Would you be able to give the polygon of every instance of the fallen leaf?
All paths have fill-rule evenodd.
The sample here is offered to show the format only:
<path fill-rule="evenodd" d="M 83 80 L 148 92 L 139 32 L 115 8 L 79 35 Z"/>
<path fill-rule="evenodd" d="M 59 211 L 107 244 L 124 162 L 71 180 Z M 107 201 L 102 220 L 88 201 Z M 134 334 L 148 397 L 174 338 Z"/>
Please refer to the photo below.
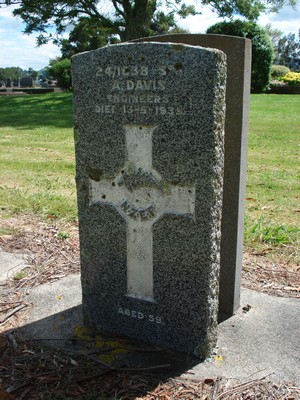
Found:
<path fill-rule="evenodd" d="M 204 384 L 211 384 L 215 382 L 216 381 L 212 378 L 207 378 L 205 379 L 204 380 Z"/>
<path fill-rule="evenodd" d="M 215 357 L 216 363 L 216 364 L 220 366 L 222 364 L 223 358 L 220 354 L 219 356 L 217 356 Z"/>

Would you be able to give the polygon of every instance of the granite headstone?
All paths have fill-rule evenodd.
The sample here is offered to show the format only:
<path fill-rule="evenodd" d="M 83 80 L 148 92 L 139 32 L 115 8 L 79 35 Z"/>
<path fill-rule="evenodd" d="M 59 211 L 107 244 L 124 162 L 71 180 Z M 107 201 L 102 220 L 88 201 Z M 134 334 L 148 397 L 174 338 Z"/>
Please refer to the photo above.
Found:
<path fill-rule="evenodd" d="M 216 342 L 220 239 L 223 177 L 226 58 L 222 51 L 193 46 L 158 43 L 139 43 L 110 46 L 74 56 L 72 60 L 74 99 L 74 124 L 76 155 L 76 174 L 79 218 L 84 319 L 88 325 L 99 331 L 113 332 L 203 358 L 210 354 Z"/>
<path fill-rule="evenodd" d="M 33 85 L 33 79 L 30 77 L 24 77 L 20 79 L 20 86 L 23 87 L 32 87 Z"/>

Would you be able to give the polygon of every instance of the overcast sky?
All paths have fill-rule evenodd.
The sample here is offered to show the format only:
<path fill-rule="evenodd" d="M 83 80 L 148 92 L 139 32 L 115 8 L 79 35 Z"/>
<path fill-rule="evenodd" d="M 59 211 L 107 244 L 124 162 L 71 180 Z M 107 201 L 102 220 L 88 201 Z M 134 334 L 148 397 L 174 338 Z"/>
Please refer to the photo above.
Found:
<path fill-rule="evenodd" d="M 6 67 L 17 66 L 23 69 L 33 68 L 35 70 L 39 70 L 48 65 L 49 60 L 60 55 L 59 49 L 55 46 L 51 44 L 46 45 L 36 48 L 36 39 L 35 35 L 23 35 L 24 25 L 20 19 L 13 17 L 11 13 L 12 7 L 7 8 L 0 8 L 0 40 L 1 44 L 0 51 L 0 67 Z M 293 33 L 297 35 L 300 28 L 300 5 L 298 5 L 296 11 L 289 7 L 284 7 L 279 14 L 272 14 L 267 16 L 263 16 L 259 19 L 258 23 L 264 26 L 268 23 L 271 23 L 273 27 L 281 30 L 284 34 Z M 204 33 L 208 27 L 219 21 L 215 14 L 205 9 L 202 14 L 182 20 L 179 25 L 188 30 L 192 33 Z"/>

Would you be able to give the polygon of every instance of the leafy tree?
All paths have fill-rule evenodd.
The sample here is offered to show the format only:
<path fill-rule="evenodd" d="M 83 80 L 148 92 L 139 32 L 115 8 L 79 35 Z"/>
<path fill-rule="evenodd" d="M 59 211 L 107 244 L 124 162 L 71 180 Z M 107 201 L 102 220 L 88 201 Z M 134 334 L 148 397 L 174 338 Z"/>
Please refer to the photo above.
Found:
<path fill-rule="evenodd" d="M 62 35 L 70 25 L 76 26 L 83 18 L 87 18 L 95 25 L 112 35 L 116 35 L 121 41 L 125 41 L 158 33 L 167 33 L 170 29 L 175 28 L 173 24 L 176 16 L 184 18 L 197 12 L 195 6 L 185 4 L 183 0 L 109 0 L 105 1 L 97 0 L 0 0 L 0 7 L 6 5 L 17 5 L 13 14 L 22 18 L 25 23 L 25 33 L 41 32 L 38 38 L 38 45 L 44 44 L 49 40 L 59 43 Z M 199 6 L 208 6 L 220 16 L 231 18 L 237 15 L 243 16 L 250 20 L 256 20 L 260 14 L 268 11 L 277 12 L 284 4 L 296 5 L 298 0 L 256 0 L 252 1 L 246 0 L 200 0 Z M 52 30 L 56 33 L 46 34 Z"/>
<path fill-rule="evenodd" d="M 41 80 L 45 82 L 46 81 L 51 79 L 51 76 L 48 71 L 48 67 L 46 67 L 42 69 L 38 72 L 38 76 L 39 80 Z"/>
<path fill-rule="evenodd" d="M 296 70 L 300 69 L 300 29 L 299 31 L 298 38 L 296 38 L 296 35 L 291 33 L 279 39 L 277 44 L 274 48 L 275 52 L 275 63 L 277 64 L 284 65 L 288 67 L 292 70 Z"/>
<path fill-rule="evenodd" d="M 283 32 L 276 28 L 272 28 L 274 27 L 269 23 L 267 24 L 266 24 L 264 28 L 270 37 L 273 45 L 274 50 L 278 44 L 279 39 L 283 36 Z"/>
<path fill-rule="evenodd" d="M 22 77 L 31 77 L 34 81 L 37 77 L 39 73 L 31 68 L 27 69 L 29 70 L 24 70 L 19 67 L 8 67 L 4 68 L 0 68 L 0 80 L 4 80 L 9 79 L 16 80 Z"/>
<path fill-rule="evenodd" d="M 252 92 L 262 92 L 267 90 L 270 78 L 270 74 L 273 57 L 273 47 L 270 38 L 265 29 L 253 22 L 242 21 L 240 20 L 236 20 L 231 22 L 224 22 L 218 23 L 208 28 L 207 33 L 222 34 L 243 37 L 251 39 L 252 43 L 252 61 L 251 84 L 251 88 Z"/>
<path fill-rule="evenodd" d="M 81 52 L 93 50 L 104 46 L 107 44 L 114 44 L 120 42 L 117 36 L 113 33 L 111 29 L 105 28 L 101 28 L 95 20 L 86 17 L 82 17 L 70 33 L 68 39 L 63 39 L 61 42 L 61 50 L 62 58 L 69 58 L 73 55 Z M 178 27 L 175 21 L 174 15 L 166 15 L 163 13 L 157 13 L 153 19 L 150 26 L 151 32 L 155 32 L 157 34 L 162 34 L 166 32 L 173 33 L 188 33 L 187 31 Z"/>
<path fill-rule="evenodd" d="M 27 72 L 26 70 L 26 75 L 30 77 L 34 80 L 36 80 L 36 79 L 38 76 L 38 71 L 33 70 L 33 68 L 29 68 Z"/>
<path fill-rule="evenodd" d="M 22 76 L 22 69 L 18 67 L 8 67 L 4 68 L 0 68 L 0 80 L 4 80 L 5 81 L 8 79 L 16 80 Z"/>
<path fill-rule="evenodd" d="M 57 83 L 59 87 L 66 90 L 70 90 L 72 85 L 71 80 L 71 61 L 68 59 L 55 59 L 50 61 L 48 69 L 49 74 L 55 79 L 57 79 Z"/>
<path fill-rule="evenodd" d="M 69 58 L 74 54 L 82 52 L 96 49 L 110 43 L 112 44 L 118 42 L 118 39 L 112 34 L 110 29 L 106 29 L 99 27 L 95 20 L 92 20 L 86 17 L 82 17 L 77 24 L 70 33 L 68 39 L 63 39 L 61 42 L 61 48 L 62 58 Z"/>

